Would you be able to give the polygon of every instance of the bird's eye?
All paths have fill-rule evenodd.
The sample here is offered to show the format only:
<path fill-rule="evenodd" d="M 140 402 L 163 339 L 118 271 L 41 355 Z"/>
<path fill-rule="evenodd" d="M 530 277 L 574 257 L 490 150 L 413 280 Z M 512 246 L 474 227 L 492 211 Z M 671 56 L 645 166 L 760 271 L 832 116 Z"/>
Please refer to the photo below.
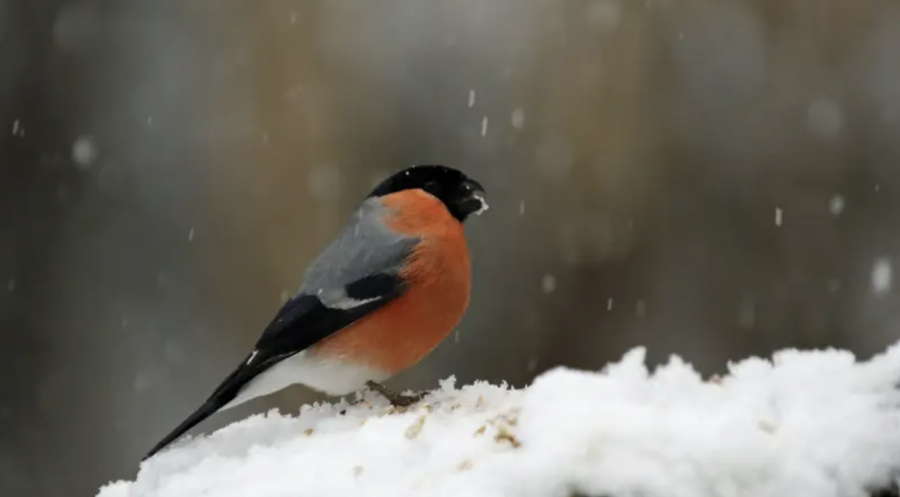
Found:
<path fill-rule="evenodd" d="M 439 186 L 437 182 L 431 181 L 425 184 L 423 189 L 427 192 L 431 193 L 435 193 L 439 191 Z"/>

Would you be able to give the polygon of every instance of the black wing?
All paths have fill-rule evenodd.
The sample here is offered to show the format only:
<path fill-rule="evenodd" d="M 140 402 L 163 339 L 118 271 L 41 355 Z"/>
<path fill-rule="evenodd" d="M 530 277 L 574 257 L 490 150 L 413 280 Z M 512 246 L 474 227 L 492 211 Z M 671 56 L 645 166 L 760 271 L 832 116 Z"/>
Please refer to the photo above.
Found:
<path fill-rule="evenodd" d="M 355 281 L 344 288 L 344 298 L 338 308 L 326 306 L 316 295 L 299 294 L 285 303 L 260 337 L 253 352 L 218 386 L 205 403 L 148 452 L 144 460 L 152 456 L 204 420 L 231 402 L 252 379 L 281 361 L 309 347 L 376 310 L 401 295 L 404 290 L 404 283 L 398 275 L 379 273 Z"/>

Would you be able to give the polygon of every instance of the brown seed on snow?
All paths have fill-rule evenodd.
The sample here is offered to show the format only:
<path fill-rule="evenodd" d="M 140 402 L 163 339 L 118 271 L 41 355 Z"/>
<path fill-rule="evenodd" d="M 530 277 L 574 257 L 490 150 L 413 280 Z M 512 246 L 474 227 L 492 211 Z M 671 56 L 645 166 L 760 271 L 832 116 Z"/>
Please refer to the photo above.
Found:
<path fill-rule="evenodd" d="M 758 427 L 763 431 L 767 433 L 772 434 L 776 431 L 776 426 L 769 422 L 765 420 L 760 420 L 758 423 Z"/>
<path fill-rule="evenodd" d="M 422 415 L 411 425 L 407 429 L 405 433 L 406 438 L 411 440 L 416 438 L 421 432 L 424 426 L 426 418 Z"/>
<path fill-rule="evenodd" d="M 495 441 L 499 443 L 505 441 L 509 442 L 514 448 L 518 448 L 522 445 L 513 434 L 509 432 L 504 428 L 501 427 L 498 433 L 495 437 Z"/>

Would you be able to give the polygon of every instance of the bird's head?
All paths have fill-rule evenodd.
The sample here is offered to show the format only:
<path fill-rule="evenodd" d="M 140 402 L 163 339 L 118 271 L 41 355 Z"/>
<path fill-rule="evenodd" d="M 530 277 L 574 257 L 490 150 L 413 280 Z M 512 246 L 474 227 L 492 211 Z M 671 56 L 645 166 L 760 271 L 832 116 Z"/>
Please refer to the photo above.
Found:
<path fill-rule="evenodd" d="M 438 165 L 417 165 L 402 170 L 389 177 L 376 186 L 369 196 L 374 197 L 380 197 L 406 190 L 419 189 L 432 195 L 441 201 L 447 208 L 451 215 L 462 223 L 472 214 L 479 215 L 488 209 L 488 205 L 485 200 L 485 191 L 481 184 L 457 170 L 446 166 Z"/>

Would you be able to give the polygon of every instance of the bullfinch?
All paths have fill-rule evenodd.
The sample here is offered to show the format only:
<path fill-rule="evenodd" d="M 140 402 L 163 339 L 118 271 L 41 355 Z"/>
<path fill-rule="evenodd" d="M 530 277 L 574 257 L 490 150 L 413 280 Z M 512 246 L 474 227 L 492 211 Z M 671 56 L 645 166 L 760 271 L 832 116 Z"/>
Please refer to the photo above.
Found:
<path fill-rule="evenodd" d="M 483 186 L 456 169 L 438 165 L 420 165 L 401 170 L 378 184 L 353 214 L 348 225 L 308 268 L 297 293 L 281 307 L 244 360 L 213 392 L 203 404 L 150 451 L 144 459 L 149 458 L 214 413 L 298 383 L 327 394 L 341 396 L 366 388 L 379 392 L 394 405 L 405 406 L 420 400 L 421 396 L 397 395 L 380 383 L 419 362 L 447 336 L 463 317 L 470 299 L 470 258 L 462 224 L 472 215 L 487 211 Z"/>

